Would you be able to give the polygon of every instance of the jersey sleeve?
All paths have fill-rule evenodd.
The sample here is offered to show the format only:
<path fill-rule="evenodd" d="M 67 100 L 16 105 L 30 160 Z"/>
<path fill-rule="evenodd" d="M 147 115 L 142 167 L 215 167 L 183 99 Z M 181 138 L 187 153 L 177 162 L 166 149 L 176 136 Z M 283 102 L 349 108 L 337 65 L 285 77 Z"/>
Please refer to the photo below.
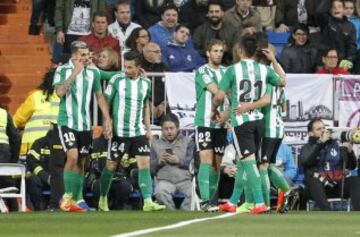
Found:
<path fill-rule="evenodd" d="M 124 72 L 122 71 L 106 71 L 99 69 L 100 75 L 100 79 L 101 81 L 106 80 L 106 81 L 112 79 L 110 78 L 117 74 L 125 75 L 124 74 Z"/>
<path fill-rule="evenodd" d="M 204 67 L 200 67 L 197 71 L 196 69 L 195 78 L 195 82 L 202 88 L 206 88 L 209 84 L 214 83 L 213 79 L 207 74 L 205 73 L 205 69 Z"/>
<path fill-rule="evenodd" d="M 107 85 L 106 89 L 104 93 L 105 97 L 108 101 L 112 101 L 113 98 L 115 94 L 115 87 L 114 89 L 115 84 L 114 84 L 117 78 L 117 76 L 113 76 L 110 80 L 108 85 Z"/>
<path fill-rule="evenodd" d="M 278 86 L 280 83 L 280 78 L 278 74 L 270 67 L 268 67 L 266 80 L 267 82 L 268 83 L 269 83 L 274 86 Z"/>
<path fill-rule="evenodd" d="M 234 70 L 234 66 L 230 66 L 226 71 L 219 85 L 219 89 L 220 89 L 226 93 L 232 86 L 234 79 L 235 75 Z"/>
<path fill-rule="evenodd" d="M 58 67 L 55 72 L 52 85 L 54 86 L 59 85 L 63 85 L 65 81 L 65 79 L 66 78 L 62 77 L 62 71 L 61 69 L 63 68 L 59 67 Z"/>
<path fill-rule="evenodd" d="M 144 98 L 145 102 L 147 100 L 151 100 L 152 98 L 152 84 L 150 80 L 148 82 L 148 86 L 146 94 L 146 97 Z"/>
<path fill-rule="evenodd" d="M 266 87 L 265 94 L 271 96 L 273 92 L 273 86 L 271 84 L 267 83 L 266 82 Z"/>
<path fill-rule="evenodd" d="M 93 90 L 95 92 L 100 92 L 102 88 L 101 87 L 101 78 L 99 70 L 94 70 L 94 75 Z"/>

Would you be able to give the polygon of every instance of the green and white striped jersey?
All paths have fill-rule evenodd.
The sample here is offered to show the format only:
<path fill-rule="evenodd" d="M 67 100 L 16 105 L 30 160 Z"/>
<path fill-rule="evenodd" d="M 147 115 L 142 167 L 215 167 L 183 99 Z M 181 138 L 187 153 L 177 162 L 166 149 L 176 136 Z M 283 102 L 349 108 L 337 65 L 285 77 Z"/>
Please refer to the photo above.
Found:
<path fill-rule="evenodd" d="M 150 99 L 152 87 L 150 79 L 143 77 L 139 77 L 135 80 L 131 80 L 130 78 L 120 75 L 115 75 L 110 80 L 105 92 L 105 96 L 112 105 L 111 106 L 113 123 L 113 130 L 115 135 L 121 137 L 132 137 L 145 135 L 143 120 L 144 104 Z"/>
<path fill-rule="evenodd" d="M 195 120 L 194 122 L 195 126 L 215 128 L 216 127 L 221 127 L 213 121 L 211 119 L 212 103 L 214 96 L 211 92 L 207 90 L 207 86 L 212 83 L 218 86 L 225 72 L 225 67 L 220 65 L 218 69 L 211 68 L 207 63 L 196 70 L 195 75 L 196 102 L 196 107 Z M 219 111 L 224 111 L 224 104 L 223 102 L 219 108 Z"/>
<path fill-rule="evenodd" d="M 259 109 L 256 109 L 240 115 L 235 114 L 233 110 L 239 106 L 242 102 L 254 102 L 261 98 L 265 93 L 270 94 L 271 93 L 269 84 L 276 86 L 280 83 L 280 77 L 270 67 L 260 64 L 255 61 L 250 59 L 245 59 L 231 66 L 227 69 L 223 78 L 218 87 L 225 92 L 231 89 L 231 123 L 233 127 L 239 126 L 246 122 L 251 121 L 259 120 L 263 118 L 263 115 Z"/>
<path fill-rule="evenodd" d="M 100 76 L 100 72 L 96 67 L 88 66 L 82 70 L 82 72 L 78 74 L 76 78 L 72 83 L 70 88 L 66 95 L 63 96 L 60 100 L 58 120 L 58 125 L 62 126 L 66 126 L 77 131 L 91 131 L 90 108 L 90 103 L 93 93 L 101 91 Z M 53 81 L 53 86 L 66 84 L 64 83 L 70 76 L 74 67 L 74 66 L 71 60 L 68 63 L 58 67 L 55 73 Z"/>
<path fill-rule="evenodd" d="M 284 89 L 280 87 L 271 87 L 272 94 L 271 97 L 271 103 L 268 105 L 262 108 L 261 110 L 264 115 L 265 128 L 264 131 L 264 137 L 273 138 L 283 138 L 284 134 L 284 123 L 282 119 L 282 106 L 285 102 L 285 96 Z"/>

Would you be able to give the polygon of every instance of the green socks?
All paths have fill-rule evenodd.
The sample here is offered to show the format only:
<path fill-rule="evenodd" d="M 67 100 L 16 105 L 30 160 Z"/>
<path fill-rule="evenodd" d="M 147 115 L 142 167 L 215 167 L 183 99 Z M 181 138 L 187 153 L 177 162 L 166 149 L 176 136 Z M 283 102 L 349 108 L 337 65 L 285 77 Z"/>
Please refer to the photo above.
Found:
<path fill-rule="evenodd" d="M 65 199 L 70 198 L 71 198 L 74 190 L 74 185 L 76 181 L 76 173 L 72 171 L 64 171 L 64 175 L 63 180 L 64 178 L 64 184 L 65 192 L 64 197 Z"/>
<path fill-rule="evenodd" d="M 259 172 L 260 172 L 261 184 L 262 192 L 264 201 L 267 206 L 270 206 L 270 183 L 267 168 L 266 170 L 260 169 Z"/>
<path fill-rule="evenodd" d="M 214 195 L 218 188 L 218 184 L 220 175 L 218 171 L 216 171 L 211 167 L 210 166 L 209 181 L 209 198 L 212 199 Z"/>
<path fill-rule="evenodd" d="M 242 193 L 245 186 L 246 181 L 246 177 L 243 166 L 241 161 L 238 161 L 237 164 L 237 171 L 235 179 L 235 182 L 232 194 L 229 200 L 229 202 L 235 205 L 237 205 Z"/>
<path fill-rule="evenodd" d="M 112 180 L 113 172 L 106 167 L 105 167 L 102 172 L 101 178 L 100 181 L 100 196 L 107 196 L 107 195 L 109 191 Z"/>
<path fill-rule="evenodd" d="M 264 201 L 261 188 L 261 181 L 259 172 L 255 160 L 247 160 L 245 161 L 241 161 L 245 171 L 247 179 L 246 186 L 246 187 L 250 189 L 255 203 L 258 204 L 264 203 Z"/>
<path fill-rule="evenodd" d="M 289 187 L 288 183 L 284 176 L 274 165 L 270 165 L 268 171 L 269 169 L 269 174 L 270 180 L 277 189 L 281 189 L 284 193 L 288 192 L 290 188 Z"/>
<path fill-rule="evenodd" d="M 198 177 L 198 181 L 201 199 L 203 203 L 209 201 L 210 197 L 209 186 L 210 188 L 209 179 L 210 175 L 210 171 L 211 165 L 206 163 L 201 163 L 199 168 Z"/>
<path fill-rule="evenodd" d="M 147 167 L 146 169 L 139 169 L 138 180 L 139 186 L 141 190 L 142 194 L 144 200 L 148 199 L 152 197 L 152 180 L 150 175 L 150 171 Z"/>

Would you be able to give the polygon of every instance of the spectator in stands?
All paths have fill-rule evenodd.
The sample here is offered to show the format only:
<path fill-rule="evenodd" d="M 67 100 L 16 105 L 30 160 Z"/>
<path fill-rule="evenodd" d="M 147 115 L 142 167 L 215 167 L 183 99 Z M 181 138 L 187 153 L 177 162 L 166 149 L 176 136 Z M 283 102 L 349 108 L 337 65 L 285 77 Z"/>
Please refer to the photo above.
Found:
<path fill-rule="evenodd" d="M 167 45 L 162 49 L 162 62 L 166 64 L 170 71 L 177 72 L 190 72 L 202 65 L 205 61 L 194 48 L 191 41 L 189 41 L 190 34 L 190 30 L 185 26 L 180 24 L 176 27 L 173 39 L 169 41 Z"/>
<path fill-rule="evenodd" d="M 332 3 L 330 13 L 322 15 L 319 20 L 319 24 L 321 29 L 321 41 L 318 45 L 322 51 L 327 48 L 333 48 L 337 49 L 339 60 L 339 66 L 347 69 L 351 69 L 353 65 L 353 61 L 356 55 L 356 36 L 355 29 L 352 23 L 350 23 L 344 15 L 344 2 L 340 0 L 333 0 Z"/>
<path fill-rule="evenodd" d="M 55 4 L 55 2 L 54 1 L 38 0 L 33 0 L 32 3 L 32 10 L 29 28 L 28 30 L 28 34 L 31 35 L 39 35 L 40 33 L 42 20 L 43 22 L 46 15 L 47 16 L 46 12 L 48 8 L 48 4 Z"/>
<path fill-rule="evenodd" d="M 50 70 L 44 75 L 43 80 L 38 88 L 30 92 L 29 96 L 26 99 L 20 106 L 17 110 L 13 118 L 15 126 L 19 128 L 25 127 L 21 143 L 20 156 L 25 157 L 33 142 L 39 138 L 45 136 L 50 127 L 50 123 L 56 123 L 57 119 L 58 111 L 58 106 L 60 99 L 54 92 L 52 85 L 54 71 Z"/>
<path fill-rule="evenodd" d="M 315 15 L 315 0 L 276 0 L 276 11 L 275 20 L 276 32 L 292 32 L 293 30 L 292 28 L 300 24 L 310 25 L 314 25 Z"/>
<path fill-rule="evenodd" d="M 191 183 L 192 176 L 189 170 L 189 166 L 192 161 L 195 147 L 194 141 L 190 138 L 182 135 L 179 130 L 179 121 L 176 115 L 169 113 L 164 116 L 161 127 L 162 129 L 162 134 L 159 138 L 154 140 L 151 147 L 151 165 L 150 163 L 152 174 L 156 176 L 155 191 L 155 196 L 158 202 L 164 204 L 170 210 L 176 210 L 173 199 L 173 195 L 177 192 L 183 193 L 185 197 L 180 207 L 183 210 L 190 210 L 191 199 L 192 181 Z"/>
<path fill-rule="evenodd" d="M 80 37 L 91 33 L 91 17 L 95 12 L 104 10 L 104 0 L 95 0 L 91 1 L 81 0 L 76 1 L 70 0 L 56 0 L 55 19 L 55 29 L 57 36 L 57 42 L 64 45 L 63 53 L 67 54 L 71 54 L 71 43 L 76 40 Z"/>
<path fill-rule="evenodd" d="M 323 67 L 317 70 L 316 73 L 319 74 L 332 74 L 337 75 L 342 74 L 347 75 L 345 74 L 350 74 L 347 70 L 341 67 L 338 67 L 339 57 L 336 49 L 335 48 L 331 48 L 327 50 L 326 50 L 323 55 L 322 57 Z"/>
<path fill-rule="evenodd" d="M 106 48 L 103 48 L 99 53 L 97 57 L 96 64 L 96 66 L 102 70 L 107 71 L 118 71 L 120 68 L 119 59 L 119 55 L 111 48 Z"/>
<path fill-rule="evenodd" d="M 179 22 L 188 26 L 191 32 L 193 32 L 199 25 L 203 24 L 206 20 L 207 15 L 208 11 L 208 8 L 207 8 L 209 0 L 181 0 L 179 1 L 173 1 L 174 3 L 178 8 L 179 18 Z"/>
<path fill-rule="evenodd" d="M 107 34 L 108 23 L 107 20 L 106 16 L 104 12 L 95 12 L 92 18 L 92 33 L 86 36 L 83 36 L 79 39 L 84 42 L 88 45 L 90 50 L 95 54 L 98 54 L 103 48 L 108 47 L 113 48 L 119 55 L 120 53 L 119 41 L 116 39 Z"/>
<path fill-rule="evenodd" d="M 52 157 L 50 151 L 50 144 L 52 136 L 52 130 L 49 130 L 45 136 L 38 139 L 33 143 L 29 151 L 26 156 L 26 163 L 27 169 L 30 174 L 26 178 L 26 191 L 29 196 L 30 202 L 28 206 L 32 207 L 33 210 L 42 210 L 46 209 L 45 202 L 42 196 L 42 191 L 45 189 L 50 190 L 50 181 L 51 177 L 49 173 L 49 159 Z M 56 159 L 55 157 L 52 158 Z"/>
<path fill-rule="evenodd" d="M 14 124 L 11 116 L 4 108 L 0 107 L 0 163 L 17 163 L 19 154 L 20 142 L 20 137 L 16 128 Z M 15 186 L 15 181 L 10 177 L 4 176 L 0 176 L 0 189 L 2 188 L 11 187 Z M 10 206 L 11 210 L 16 210 L 16 204 L 14 198 L 7 203 L 12 206 Z"/>
<path fill-rule="evenodd" d="M 161 50 L 158 44 L 150 42 L 144 46 L 142 54 L 142 60 L 141 64 L 143 69 L 147 72 L 163 72 L 167 71 L 167 66 L 161 62 L 162 55 Z M 162 77 L 154 77 L 153 82 L 152 80 L 153 86 L 153 106 L 154 106 L 152 111 L 155 124 L 159 124 L 159 122 L 164 114 L 166 108 L 165 107 L 164 99 L 165 97 L 165 91 L 163 79 Z"/>
<path fill-rule="evenodd" d="M 292 35 L 289 39 L 289 43 L 282 51 L 280 55 L 279 60 L 283 68 L 286 73 L 314 73 L 316 69 L 317 61 L 317 49 L 311 46 L 309 40 L 309 30 L 307 26 L 303 24 L 299 24 L 299 25 L 293 28 Z"/>
<path fill-rule="evenodd" d="M 151 26 L 160 21 L 161 9 L 167 4 L 169 0 L 160 0 L 156 1 L 152 0 L 143 0 L 141 1 L 137 1 L 136 6 L 137 19 L 140 24 L 145 28 L 147 29 Z"/>
<path fill-rule="evenodd" d="M 116 19 L 113 23 L 108 26 L 108 31 L 111 35 L 113 37 L 119 40 L 120 46 L 122 52 L 125 52 L 126 47 L 125 44 L 126 39 L 130 36 L 131 32 L 135 29 L 141 27 L 141 26 L 133 22 L 132 23 L 131 14 L 130 10 L 131 12 L 130 2 L 127 0 L 119 0 L 116 5 L 115 13 Z"/>
<path fill-rule="evenodd" d="M 133 30 L 133 31 L 127 39 L 125 43 L 125 45 L 128 51 L 136 51 L 140 54 L 141 54 L 144 47 L 150 40 L 150 33 L 144 28 L 140 27 Z"/>
<path fill-rule="evenodd" d="M 314 119 L 309 122 L 308 126 L 309 142 L 302 147 L 299 158 L 300 164 L 304 166 L 306 191 L 309 197 L 317 203 L 321 210 L 330 210 L 330 206 L 327 198 L 336 197 L 350 197 L 353 210 L 360 211 L 360 179 L 358 176 L 354 177 L 346 177 L 346 170 L 353 170 L 356 166 L 356 158 L 354 153 L 352 143 L 347 143 L 339 144 L 339 141 L 332 139 L 329 132 L 326 130 L 325 125 L 321 119 Z"/>
<path fill-rule="evenodd" d="M 208 7 L 208 21 L 198 27 L 195 31 L 193 37 L 194 45 L 197 50 L 202 57 L 206 58 L 206 49 L 209 42 L 213 38 L 221 40 L 225 43 L 225 51 L 223 59 L 223 64 L 227 65 L 231 64 L 232 60 L 232 52 L 231 50 L 238 39 L 238 34 L 236 29 L 229 23 L 223 22 L 224 14 L 223 8 L 222 4 L 218 1 L 210 1 Z"/>
<path fill-rule="evenodd" d="M 230 23 L 235 28 L 241 32 L 244 24 L 249 23 L 251 23 L 256 26 L 256 27 L 258 31 L 262 31 L 262 27 L 261 20 L 259 13 L 252 8 L 252 0 L 236 0 L 236 5 L 230 9 L 225 12 L 224 18 L 224 22 Z"/>
<path fill-rule="evenodd" d="M 360 49 L 360 21 L 358 13 L 355 8 L 355 4 L 354 0 L 346 0 L 344 1 L 344 5 L 345 11 L 344 9 L 344 14 L 353 25 L 354 25 L 356 33 L 356 39 L 357 49 Z"/>
<path fill-rule="evenodd" d="M 178 12 L 177 7 L 173 4 L 169 3 L 164 6 L 161 11 L 161 21 L 158 22 L 152 26 L 148 29 L 151 35 L 151 41 L 157 43 L 160 47 L 162 50 L 172 38 L 175 31 L 175 29 L 178 23 Z"/>

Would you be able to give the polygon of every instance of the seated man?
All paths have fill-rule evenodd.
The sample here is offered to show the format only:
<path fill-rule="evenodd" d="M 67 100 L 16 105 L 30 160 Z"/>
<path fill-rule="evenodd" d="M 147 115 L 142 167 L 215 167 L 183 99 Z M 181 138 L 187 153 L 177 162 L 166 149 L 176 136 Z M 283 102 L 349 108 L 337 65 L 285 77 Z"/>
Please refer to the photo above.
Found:
<path fill-rule="evenodd" d="M 122 159 L 115 171 L 113 176 L 111 185 L 109 193 L 109 205 L 110 209 L 115 210 L 123 209 L 129 200 L 129 196 L 134 189 L 134 188 L 138 186 L 137 181 L 137 166 L 135 158 L 130 158 L 126 153 Z M 101 129 L 100 129 L 93 141 L 93 147 L 91 153 L 91 159 L 89 167 L 86 176 L 86 189 L 94 193 L 94 202 L 97 203 L 99 199 L 100 195 L 100 179 L 102 171 L 105 166 L 107 156 L 108 142 L 101 134 Z"/>
<path fill-rule="evenodd" d="M 321 119 L 312 119 L 308 125 L 309 142 L 302 147 L 299 158 L 300 160 L 300 164 L 304 166 L 305 180 L 305 190 L 310 198 L 314 200 L 320 208 L 322 210 L 330 210 L 330 205 L 327 198 L 339 197 L 350 198 L 353 209 L 357 211 L 360 210 L 360 181 L 359 177 L 347 177 L 346 169 L 350 170 L 356 168 L 356 158 L 353 151 L 351 143 L 344 143 L 339 146 L 339 141 L 331 138 L 329 132 L 325 129 L 325 125 Z"/>
<path fill-rule="evenodd" d="M 193 160 L 194 144 L 192 139 L 179 133 L 179 119 L 173 114 L 168 114 L 164 116 L 162 123 L 162 135 L 160 138 L 153 141 L 151 149 L 151 172 L 156 176 L 155 195 L 158 202 L 164 204 L 170 210 L 176 210 L 173 199 L 173 195 L 177 192 L 184 193 L 185 197 L 180 207 L 183 210 L 190 210 L 192 185 L 191 181 L 192 177 L 189 171 L 189 163 Z"/>
<path fill-rule="evenodd" d="M 50 140 L 52 135 L 50 130 L 45 136 L 36 140 L 32 145 L 26 156 L 26 161 L 27 169 L 32 175 L 27 175 L 26 180 L 27 187 L 26 191 L 29 196 L 29 206 L 34 210 L 42 210 L 46 209 L 45 202 L 42 197 L 42 192 L 44 188 L 50 189 L 50 181 L 49 166 L 50 150 L 49 146 Z"/>

